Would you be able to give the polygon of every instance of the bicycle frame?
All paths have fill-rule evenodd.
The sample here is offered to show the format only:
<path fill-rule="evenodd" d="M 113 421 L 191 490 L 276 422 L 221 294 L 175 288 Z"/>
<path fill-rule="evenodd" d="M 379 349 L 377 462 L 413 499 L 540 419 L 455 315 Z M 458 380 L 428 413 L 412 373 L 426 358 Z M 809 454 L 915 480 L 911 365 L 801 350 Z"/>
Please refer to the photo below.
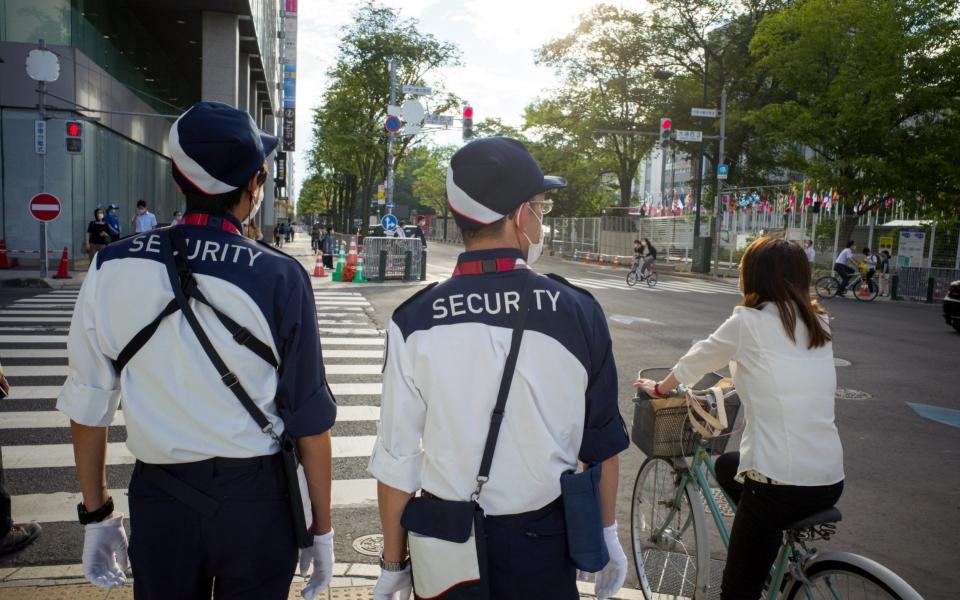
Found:
<path fill-rule="evenodd" d="M 668 525 L 683 501 L 683 495 L 691 484 L 698 489 L 707 505 L 725 547 L 729 547 L 730 533 L 721 516 L 719 506 L 712 493 L 704 493 L 712 488 L 707 475 L 717 481 L 714 461 L 701 441 L 690 462 L 685 458 L 674 458 L 673 463 L 679 474 L 674 501 L 661 529 L 656 532 L 657 537 L 663 535 Z M 764 597 L 768 600 L 774 600 L 781 590 L 788 575 L 804 582 L 802 574 L 788 569 L 792 558 L 798 566 L 811 554 L 804 543 L 791 537 L 787 539 L 781 547 L 776 560 L 771 569 L 771 579 Z M 698 568 L 696 593 L 706 594 L 709 573 L 702 573 Z M 701 506 L 691 506 L 691 516 L 681 529 L 681 534 L 695 522 L 694 511 L 703 511 Z M 724 499 L 735 512 L 737 506 L 722 487 L 720 487 Z M 698 566 L 708 563 L 698 556 Z M 834 592 L 835 600 L 841 600 L 838 595 Z M 695 600 L 700 600 L 699 596 L 695 595 Z M 811 594 L 807 591 L 808 599 Z"/>

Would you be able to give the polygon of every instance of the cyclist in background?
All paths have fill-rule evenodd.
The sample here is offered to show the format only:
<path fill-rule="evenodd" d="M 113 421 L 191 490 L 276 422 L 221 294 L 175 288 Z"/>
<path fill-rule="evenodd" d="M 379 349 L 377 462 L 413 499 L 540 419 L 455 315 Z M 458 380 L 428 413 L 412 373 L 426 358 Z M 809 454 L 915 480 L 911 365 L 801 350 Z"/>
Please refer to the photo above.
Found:
<path fill-rule="evenodd" d="M 868 285 L 868 289 L 872 291 L 875 287 L 875 283 L 874 278 L 879 261 L 879 257 L 871 252 L 870 247 L 863 247 L 863 257 L 860 263 L 860 267 L 864 277 Z"/>
<path fill-rule="evenodd" d="M 631 265 L 631 269 L 634 270 L 640 265 L 643 258 L 643 244 L 640 239 L 635 239 L 633 249 L 633 261 Z"/>
<path fill-rule="evenodd" d="M 836 296 L 845 297 L 847 287 L 851 278 L 859 264 L 854 255 L 856 245 L 854 241 L 850 240 L 835 260 L 834 269 L 841 278 L 841 284 Z"/>
<path fill-rule="evenodd" d="M 834 506 L 842 492 L 844 479 L 842 449 L 835 421 L 836 376 L 828 317 L 815 300 L 809 300 L 810 267 L 803 249 L 785 240 L 763 237 L 750 244 L 741 259 L 739 284 L 745 300 L 709 338 L 695 344 L 661 382 L 638 378 L 634 385 L 653 397 L 662 397 L 681 383 L 693 387 L 704 375 L 729 365 L 746 417 L 740 451 L 720 455 L 715 464 L 717 480 L 737 506 L 721 588 L 721 600 L 758 600 L 782 541 L 783 530 L 791 523 Z"/>
<path fill-rule="evenodd" d="M 641 270 L 641 275 L 649 275 L 653 270 L 657 257 L 657 251 L 648 238 L 643 238 L 643 251 L 644 261 Z"/>

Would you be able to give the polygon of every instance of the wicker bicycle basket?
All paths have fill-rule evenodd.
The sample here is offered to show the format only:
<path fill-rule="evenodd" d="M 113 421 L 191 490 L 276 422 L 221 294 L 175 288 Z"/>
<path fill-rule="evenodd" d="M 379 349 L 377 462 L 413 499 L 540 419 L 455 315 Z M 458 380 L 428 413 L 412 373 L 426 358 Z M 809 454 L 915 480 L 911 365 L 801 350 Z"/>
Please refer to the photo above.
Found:
<path fill-rule="evenodd" d="M 656 409 L 653 399 L 640 391 L 634 398 L 634 413 L 631 436 L 633 442 L 647 457 L 676 457 L 691 456 L 696 450 L 700 437 L 689 422 L 686 404 Z M 722 434 L 708 441 L 705 445 L 707 451 L 712 454 L 719 454 L 725 451 L 732 430 L 740 409 L 740 401 L 736 395 L 724 401 L 729 425 Z M 713 373 L 706 375 L 693 389 L 706 389 L 716 384 L 723 377 Z M 646 378 L 657 379 L 666 375 L 669 369 L 649 369 L 640 374 Z"/>

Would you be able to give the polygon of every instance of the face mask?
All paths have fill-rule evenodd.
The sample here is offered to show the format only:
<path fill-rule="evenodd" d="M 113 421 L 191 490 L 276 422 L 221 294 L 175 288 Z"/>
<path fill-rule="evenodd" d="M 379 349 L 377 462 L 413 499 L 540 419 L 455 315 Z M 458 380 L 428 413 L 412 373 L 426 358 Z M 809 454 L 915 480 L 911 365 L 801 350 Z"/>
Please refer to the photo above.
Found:
<path fill-rule="evenodd" d="M 138 214 L 142 215 L 146 213 L 146 209 L 144 208 L 139 208 L 137 212 L 138 212 Z"/>
<path fill-rule="evenodd" d="M 249 224 L 259 211 L 262 204 L 263 199 L 264 195 L 264 189 L 261 185 L 258 189 L 257 193 L 255 197 L 252 201 L 253 203 L 251 211 L 247 218 L 244 220 L 243 224 Z"/>
<path fill-rule="evenodd" d="M 527 264 L 531 265 L 537 262 L 542 253 L 544 241 L 542 218 L 538 217 L 528 203 L 527 207 L 537 220 L 540 226 L 539 242 L 534 243 L 524 231 L 523 234 L 526 238 L 529 244 L 528 253 L 526 260 Z M 520 226 L 519 215 L 518 213 L 517 221 L 518 229 Z"/>

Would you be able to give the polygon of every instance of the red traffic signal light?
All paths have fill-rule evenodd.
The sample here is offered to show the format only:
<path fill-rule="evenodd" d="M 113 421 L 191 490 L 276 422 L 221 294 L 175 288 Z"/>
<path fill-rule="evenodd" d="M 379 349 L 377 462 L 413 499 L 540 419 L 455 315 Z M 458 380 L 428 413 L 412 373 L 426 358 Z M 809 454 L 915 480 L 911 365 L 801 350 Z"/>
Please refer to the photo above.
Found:
<path fill-rule="evenodd" d="M 68 153 L 82 153 L 82 123 L 79 121 L 66 121 L 65 126 L 65 135 L 66 149 Z"/>
<path fill-rule="evenodd" d="M 468 119 L 472 119 L 473 117 L 473 108 L 470 106 L 465 106 L 463 110 L 463 117 Z"/>
<path fill-rule="evenodd" d="M 79 137 L 81 134 L 81 123 L 77 121 L 66 121 L 66 135 L 70 137 Z"/>
<path fill-rule="evenodd" d="M 462 137 L 465 142 L 473 138 L 473 108 L 467 104 L 463 109 L 463 124 Z"/>
<path fill-rule="evenodd" d="M 671 125 L 672 125 L 671 119 L 667 118 L 661 118 L 660 123 L 661 132 L 662 131 L 668 131 L 671 129 Z"/>

